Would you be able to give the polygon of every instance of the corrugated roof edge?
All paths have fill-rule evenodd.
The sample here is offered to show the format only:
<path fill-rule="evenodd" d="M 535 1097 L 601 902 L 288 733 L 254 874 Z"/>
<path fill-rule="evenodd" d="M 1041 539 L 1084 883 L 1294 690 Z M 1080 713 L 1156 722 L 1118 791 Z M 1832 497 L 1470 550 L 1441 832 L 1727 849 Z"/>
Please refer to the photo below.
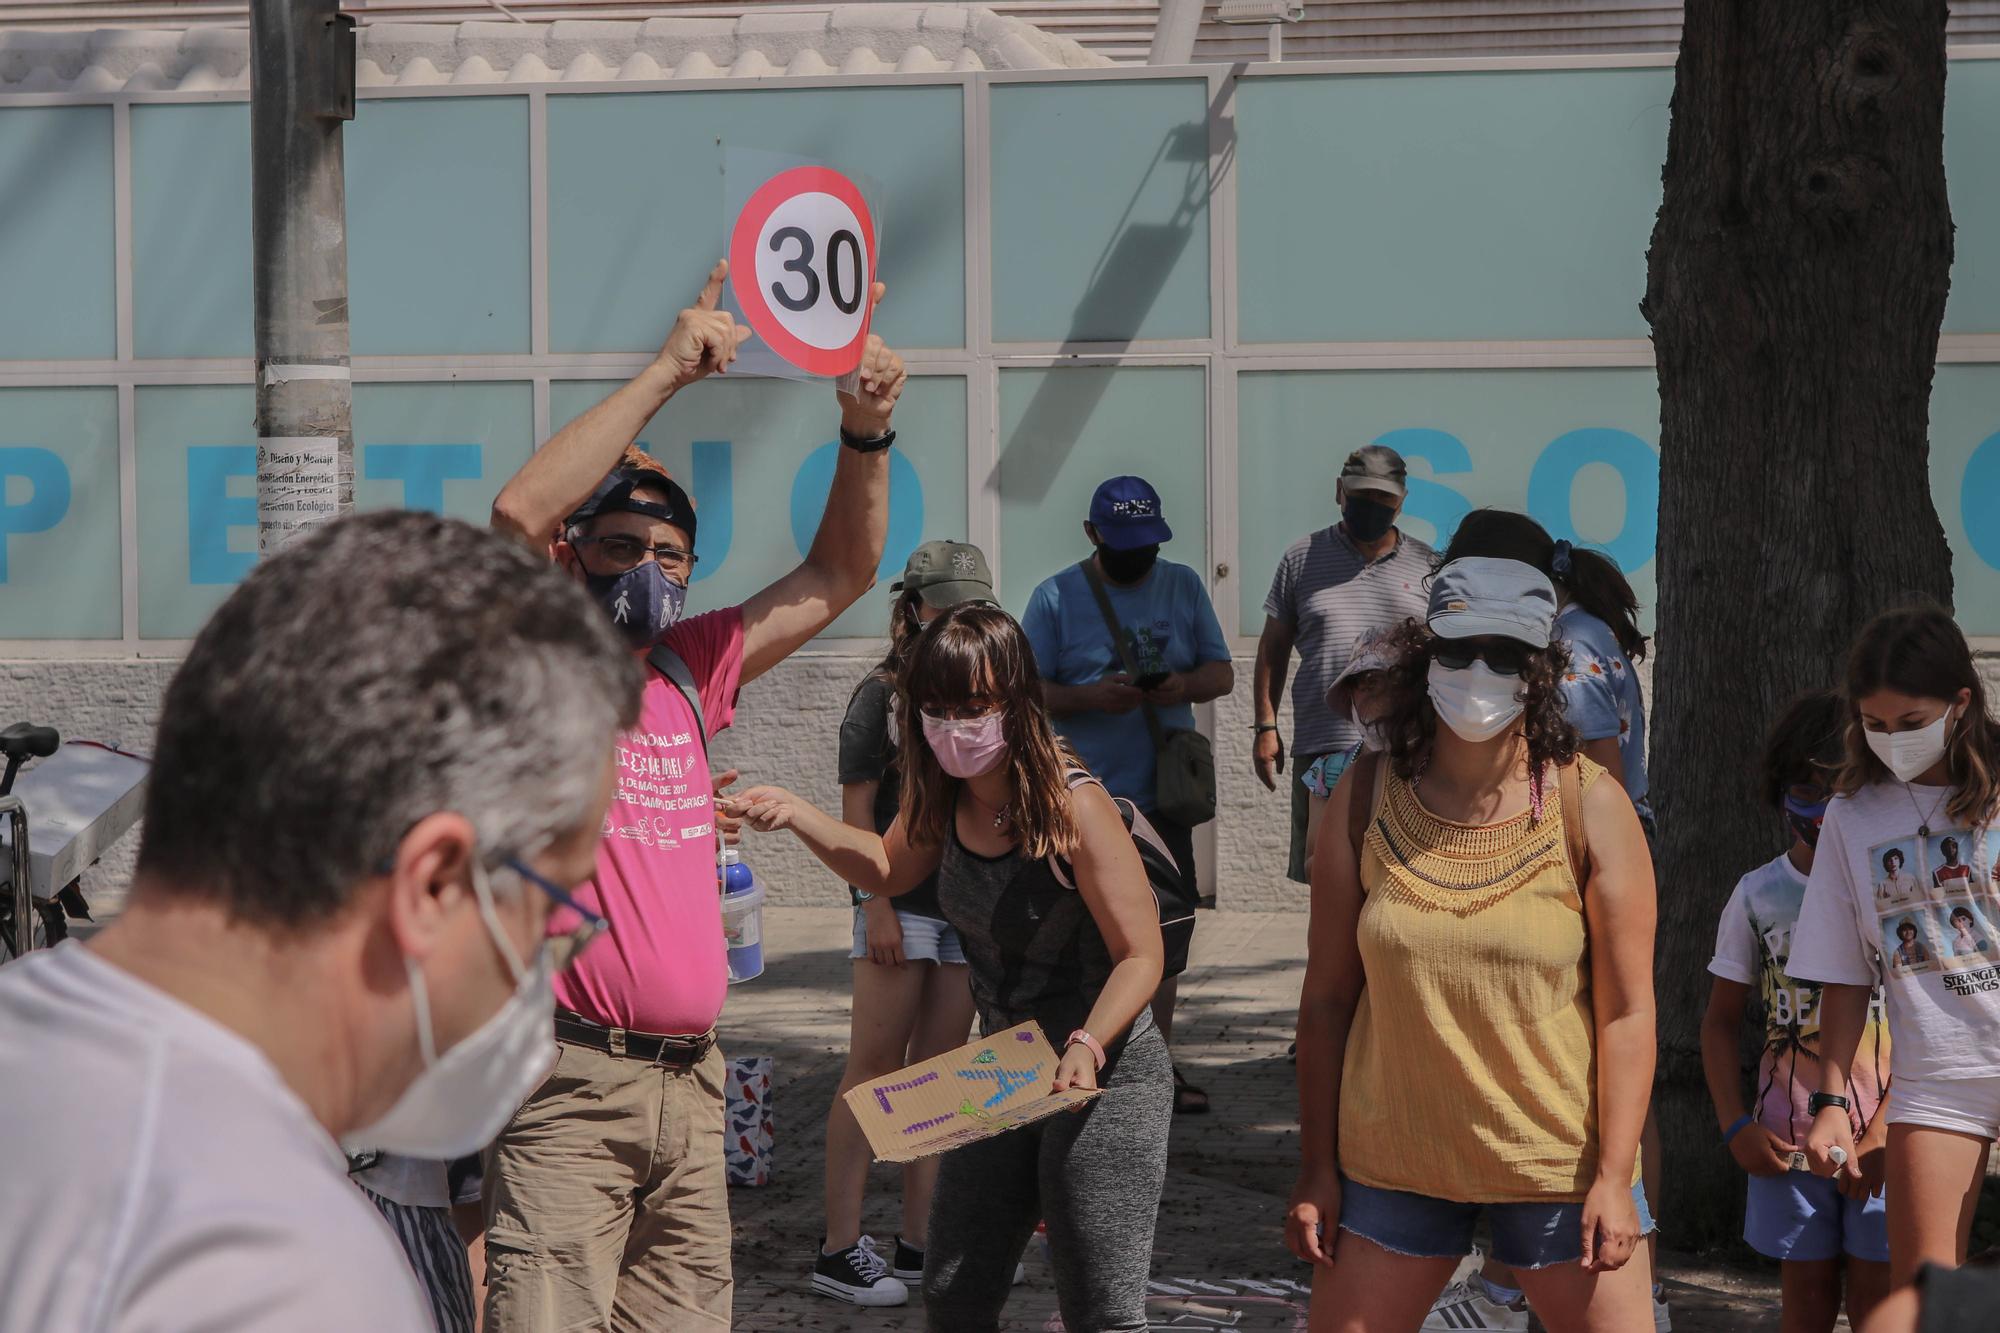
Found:
<path fill-rule="evenodd" d="M 378 23 L 359 27 L 357 80 L 361 88 L 424 85 L 927 73 L 988 70 L 1108 68 L 1113 62 L 1075 42 L 976 5 L 866 4 L 806 9 L 761 9 L 736 18 L 657 18 L 641 21 Z M 199 27 L 182 30 L 0 30 L 0 92 L 223 91 L 248 89 L 248 32 L 246 27 Z"/>

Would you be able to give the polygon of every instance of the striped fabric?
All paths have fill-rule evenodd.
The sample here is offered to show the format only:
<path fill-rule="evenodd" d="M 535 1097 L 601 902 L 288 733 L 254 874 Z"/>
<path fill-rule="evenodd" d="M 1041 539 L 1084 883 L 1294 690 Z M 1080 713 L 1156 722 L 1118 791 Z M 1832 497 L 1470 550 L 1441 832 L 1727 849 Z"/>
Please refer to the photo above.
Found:
<path fill-rule="evenodd" d="M 389 1222 L 428 1297 L 438 1333 L 474 1333 L 474 1316 L 471 1277 L 463 1243 L 458 1237 L 448 1209 L 403 1205 L 357 1185 Z"/>

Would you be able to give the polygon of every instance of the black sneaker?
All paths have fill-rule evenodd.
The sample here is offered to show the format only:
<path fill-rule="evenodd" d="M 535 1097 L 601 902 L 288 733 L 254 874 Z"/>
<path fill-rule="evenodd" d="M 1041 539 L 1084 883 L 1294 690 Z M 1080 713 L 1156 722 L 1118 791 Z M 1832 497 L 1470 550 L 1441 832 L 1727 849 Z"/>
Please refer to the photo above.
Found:
<path fill-rule="evenodd" d="M 924 1250 L 910 1245 L 899 1235 L 896 1240 L 892 1276 L 906 1283 L 921 1283 L 925 1254 Z"/>
<path fill-rule="evenodd" d="M 908 1301 L 908 1287 L 894 1276 L 874 1250 L 872 1238 L 863 1235 L 854 1247 L 835 1255 L 817 1254 L 812 1285 L 816 1292 L 859 1306 L 872 1307 L 900 1306 Z"/>

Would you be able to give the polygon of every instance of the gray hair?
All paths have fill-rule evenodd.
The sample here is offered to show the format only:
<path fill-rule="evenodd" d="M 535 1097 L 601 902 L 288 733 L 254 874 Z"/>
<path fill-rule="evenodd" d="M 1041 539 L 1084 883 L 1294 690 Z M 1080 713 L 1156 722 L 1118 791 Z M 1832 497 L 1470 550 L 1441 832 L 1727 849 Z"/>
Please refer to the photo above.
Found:
<path fill-rule="evenodd" d="M 636 722 L 642 675 L 602 611 L 567 577 L 510 540 L 461 522 L 420 512 L 388 511 L 338 519 L 258 566 L 209 619 L 168 687 L 157 735 L 138 869 L 168 891 L 220 901 L 239 919 L 270 927 L 310 927 L 339 914 L 361 881 L 380 871 L 414 823 L 436 812 L 456 812 L 471 821 L 487 864 L 577 831 L 591 815 L 605 779 L 617 732 Z"/>

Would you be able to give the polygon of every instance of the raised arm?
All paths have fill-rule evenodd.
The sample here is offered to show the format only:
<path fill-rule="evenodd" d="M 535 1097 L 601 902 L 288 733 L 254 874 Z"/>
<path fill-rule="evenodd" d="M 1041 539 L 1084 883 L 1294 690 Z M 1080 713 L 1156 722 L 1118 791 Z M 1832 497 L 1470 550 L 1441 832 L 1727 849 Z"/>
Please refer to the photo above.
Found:
<path fill-rule="evenodd" d="M 811 548 L 801 564 L 743 604 L 744 637 L 742 679 L 745 683 L 771 669 L 827 626 L 872 587 L 887 535 L 889 450 L 863 451 L 841 446 L 829 497 Z M 872 334 L 864 351 L 857 394 L 840 393 L 841 429 L 846 436 L 862 440 L 878 439 L 891 429 L 893 411 L 908 378 L 901 359 Z M 877 283 L 871 297 L 878 301 L 884 288 Z"/>
<path fill-rule="evenodd" d="M 563 428 L 534 453 L 502 489 L 492 505 L 492 525 L 544 554 L 564 519 L 591 494 L 662 406 L 681 389 L 729 365 L 752 331 L 736 326 L 730 314 L 716 308 L 727 273 L 727 262 L 719 260 L 693 306 L 680 312 L 655 361 L 629 382 Z"/>
<path fill-rule="evenodd" d="M 1592 867 L 1583 894 L 1595 1022 L 1599 1161 L 1583 1213 L 1583 1257 L 1586 1269 L 1605 1272 L 1624 1266 L 1640 1239 L 1639 1225 L 1631 1190 L 1641 1131 L 1647 1114 L 1656 1062 L 1656 1039 L 1653 976 L 1656 894 L 1650 855 L 1638 817 L 1628 797 L 1615 782 L 1600 779 L 1583 798 L 1583 816 Z"/>

